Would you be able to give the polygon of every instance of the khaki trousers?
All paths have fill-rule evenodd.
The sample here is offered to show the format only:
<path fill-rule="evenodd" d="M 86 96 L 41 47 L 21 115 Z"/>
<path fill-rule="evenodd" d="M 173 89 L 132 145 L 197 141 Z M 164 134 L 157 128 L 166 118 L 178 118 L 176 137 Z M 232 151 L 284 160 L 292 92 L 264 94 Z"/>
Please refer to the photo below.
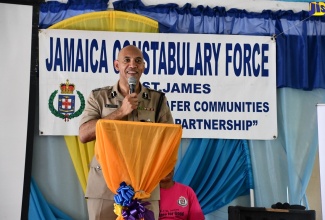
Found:
<path fill-rule="evenodd" d="M 100 165 L 94 157 L 90 165 L 90 171 L 88 177 L 86 195 L 88 212 L 89 220 L 116 220 L 117 216 L 114 212 L 114 193 L 109 190 L 104 179 L 101 169 Z M 158 185 L 151 194 L 150 198 L 142 201 L 147 201 L 151 204 L 144 207 L 154 212 L 155 220 L 158 220 L 159 216 L 160 187 Z"/>

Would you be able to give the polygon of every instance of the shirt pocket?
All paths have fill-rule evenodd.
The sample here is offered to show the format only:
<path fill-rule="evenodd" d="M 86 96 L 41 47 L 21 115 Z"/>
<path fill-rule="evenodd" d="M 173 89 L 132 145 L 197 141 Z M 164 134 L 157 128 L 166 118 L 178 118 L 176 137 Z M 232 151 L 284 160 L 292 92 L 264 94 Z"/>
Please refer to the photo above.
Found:
<path fill-rule="evenodd" d="M 144 122 L 155 122 L 155 109 L 151 108 L 142 107 L 138 107 L 137 112 L 138 110 L 138 120 Z"/>

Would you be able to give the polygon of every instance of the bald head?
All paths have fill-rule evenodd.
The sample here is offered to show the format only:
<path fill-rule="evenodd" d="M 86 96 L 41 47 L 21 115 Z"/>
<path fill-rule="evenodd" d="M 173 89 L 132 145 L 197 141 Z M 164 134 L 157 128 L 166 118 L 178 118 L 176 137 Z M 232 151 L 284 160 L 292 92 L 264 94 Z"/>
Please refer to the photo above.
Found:
<path fill-rule="evenodd" d="M 120 50 L 118 56 L 118 60 L 124 59 L 122 58 L 126 55 L 125 54 L 131 53 L 136 54 L 143 59 L 143 55 L 141 50 L 137 47 L 133 45 L 130 45 L 126 46 Z"/>

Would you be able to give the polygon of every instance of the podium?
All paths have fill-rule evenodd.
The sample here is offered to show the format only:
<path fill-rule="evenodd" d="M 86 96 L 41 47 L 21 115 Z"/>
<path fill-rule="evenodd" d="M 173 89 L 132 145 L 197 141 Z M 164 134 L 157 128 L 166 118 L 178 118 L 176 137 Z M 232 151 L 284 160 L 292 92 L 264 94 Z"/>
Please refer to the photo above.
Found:
<path fill-rule="evenodd" d="M 96 135 L 95 154 L 96 158 L 101 165 L 104 178 L 108 187 L 112 192 L 116 192 L 119 188 L 122 182 L 132 186 L 135 193 L 134 198 L 139 199 L 149 198 L 150 194 L 159 183 L 159 181 L 170 173 L 176 164 L 178 152 L 182 134 L 182 129 L 180 125 L 159 123 L 107 120 L 101 119 L 96 123 Z"/>
<path fill-rule="evenodd" d="M 316 214 L 314 210 L 305 210 L 283 209 L 275 209 L 260 207 L 251 207 L 233 206 L 229 206 L 228 209 L 228 219 L 231 220 L 315 220 L 315 218 Z"/>

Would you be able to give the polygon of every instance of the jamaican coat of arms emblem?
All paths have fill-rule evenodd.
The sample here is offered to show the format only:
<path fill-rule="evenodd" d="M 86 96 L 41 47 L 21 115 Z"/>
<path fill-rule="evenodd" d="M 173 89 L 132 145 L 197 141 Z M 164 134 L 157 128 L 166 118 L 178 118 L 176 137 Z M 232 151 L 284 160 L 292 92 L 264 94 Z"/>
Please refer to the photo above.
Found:
<path fill-rule="evenodd" d="M 54 116 L 64 119 L 67 123 L 70 119 L 77 117 L 82 114 L 83 111 L 85 107 L 85 101 L 84 97 L 81 92 L 77 91 L 76 91 L 78 96 L 80 100 L 80 107 L 76 112 L 75 109 L 76 102 L 74 93 L 75 89 L 75 85 L 70 83 L 68 79 L 67 78 L 66 83 L 61 83 L 60 86 L 61 94 L 58 95 L 58 107 L 59 108 L 55 109 L 54 104 L 54 100 L 57 95 L 58 91 L 59 90 L 56 90 L 50 95 L 48 104 L 49 108 L 49 109 Z"/>

